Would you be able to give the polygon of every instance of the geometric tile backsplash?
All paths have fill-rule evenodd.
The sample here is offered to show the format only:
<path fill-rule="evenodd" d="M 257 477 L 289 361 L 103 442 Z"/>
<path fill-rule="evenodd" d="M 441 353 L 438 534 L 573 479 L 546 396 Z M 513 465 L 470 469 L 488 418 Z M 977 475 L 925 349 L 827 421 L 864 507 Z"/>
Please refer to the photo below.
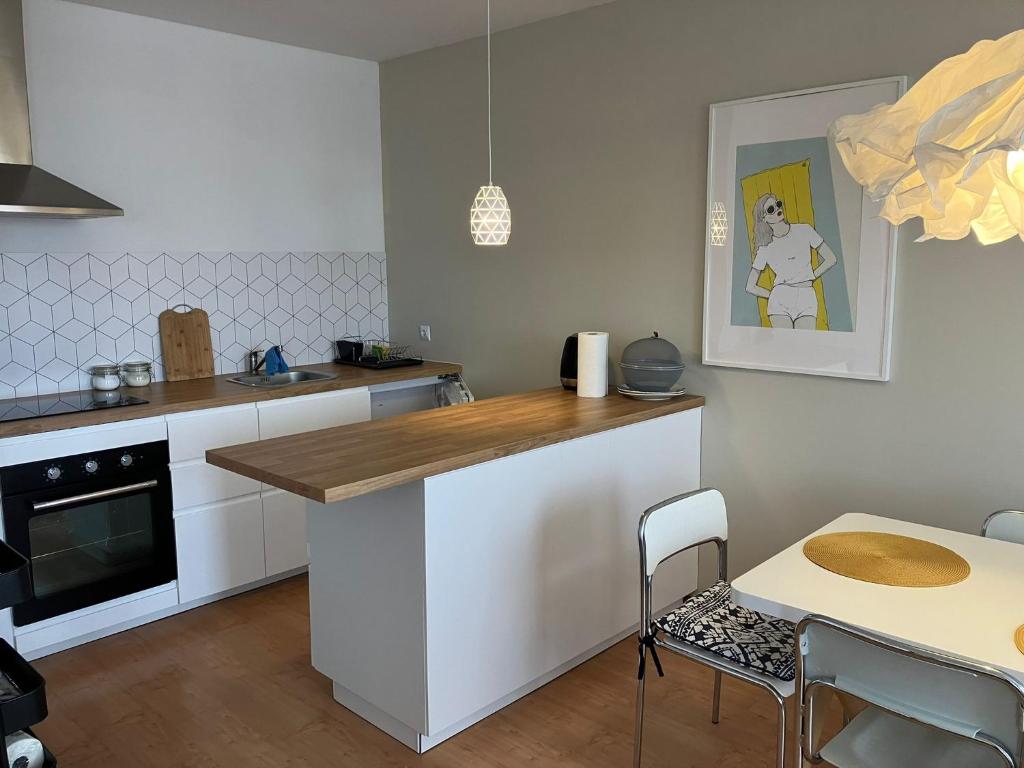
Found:
<path fill-rule="evenodd" d="M 154 362 L 154 379 L 163 378 L 157 316 L 166 309 L 182 303 L 202 308 L 209 314 L 217 374 L 243 371 L 249 349 L 281 343 L 288 363 L 298 365 L 329 361 L 334 357 L 333 341 L 348 336 L 388 338 L 387 272 L 385 254 L 330 252 L 281 252 L 217 253 L 175 252 L 55 254 L 0 253 L 0 399 L 90 389 L 88 368 L 91 364 L 142 359 Z"/>

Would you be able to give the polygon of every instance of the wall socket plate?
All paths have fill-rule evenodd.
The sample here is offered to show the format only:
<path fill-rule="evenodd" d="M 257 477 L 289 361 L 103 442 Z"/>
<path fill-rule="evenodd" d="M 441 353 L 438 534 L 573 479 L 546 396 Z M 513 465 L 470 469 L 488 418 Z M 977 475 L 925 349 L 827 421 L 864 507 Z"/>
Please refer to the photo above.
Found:
<path fill-rule="evenodd" d="M 431 326 L 427 324 L 423 324 L 419 326 L 419 334 L 420 340 L 429 342 L 431 339 Z"/>

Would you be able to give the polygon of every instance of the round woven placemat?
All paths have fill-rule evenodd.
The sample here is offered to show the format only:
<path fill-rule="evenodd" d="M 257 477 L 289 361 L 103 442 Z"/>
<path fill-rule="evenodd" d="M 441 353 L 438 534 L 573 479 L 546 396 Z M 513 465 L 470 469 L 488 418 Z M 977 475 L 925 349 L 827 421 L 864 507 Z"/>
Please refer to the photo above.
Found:
<path fill-rule="evenodd" d="M 838 532 L 815 537 L 804 543 L 803 552 L 807 558 L 821 567 L 843 576 L 876 584 L 907 587 L 938 587 L 959 583 L 970 575 L 970 566 L 962 557 L 946 547 L 919 539 L 881 532 Z"/>
<path fill-rule="evenodd" d="M 1024 653 L 1024 625 L 1021 625 L 1016 631 L 1014 636 L 1014 640 L 1017 648 L 1023 655 Z"/>

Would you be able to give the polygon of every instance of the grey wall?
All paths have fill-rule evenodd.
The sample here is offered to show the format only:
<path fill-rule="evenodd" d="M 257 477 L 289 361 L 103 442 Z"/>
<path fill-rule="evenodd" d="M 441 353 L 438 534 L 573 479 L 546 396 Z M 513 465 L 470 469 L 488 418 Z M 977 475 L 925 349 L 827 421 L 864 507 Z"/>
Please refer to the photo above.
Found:
<path fill-rule="evenodd" d="M 720 1 L 620 0 L 608 5 L 503 33 L 494 37 L 495 182 L 504 186 L 513 209 L 513 235 L 507 249 L 474 249 L 468 236 L 468 207 L 478 186 L 486 181 L 484 45 L 481 39 L 391 61 L 381 66 L 386 245 L 389 257 L 391 327 L 394 338 L 413 339 L 420 322 L 432 324 L 434 342 L 420 346 L 429 357 L 464 361 L 470 386 L 482 397 L 556 384 L 563 336 L 579 329 L 608 329 L 615 360 L 629 341 L 656 329 L 679 345 L 693 365 L 683 379 L 691 390 L 706 394 L 703 482 L 723 489 L 730 507 L 732 568 L 734 576 L 843 512 L 864 511 L 974 531 L 990 510 L 1024 503 L 1024 353 L 1024 246 L 1018 241 L 984 249 L 972 242 L 913 244 L 919 230 L 910 224 L 900 233 L 892 381 L 884 384 L 700 366 L 708 106 L 711 102 L 897 74 L 918 78 L 940 59 L 1024 25 L 1024 3 L 1017 0 Z"/>

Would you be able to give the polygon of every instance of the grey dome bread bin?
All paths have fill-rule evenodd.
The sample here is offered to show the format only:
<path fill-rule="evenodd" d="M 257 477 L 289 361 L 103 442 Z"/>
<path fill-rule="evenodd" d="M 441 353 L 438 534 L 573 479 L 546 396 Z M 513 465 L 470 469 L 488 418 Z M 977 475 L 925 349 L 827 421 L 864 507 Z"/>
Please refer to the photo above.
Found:
<path fill-rule="evenodd" d="M 626 387 L 632 390 L 647 392 L 668 392 L 672 390 L 685 368 L 681 354 L 675 345 L 663 338 L 655 331 L 652 336 L 632 342 L 624 350 L 620 365 Z"/>

